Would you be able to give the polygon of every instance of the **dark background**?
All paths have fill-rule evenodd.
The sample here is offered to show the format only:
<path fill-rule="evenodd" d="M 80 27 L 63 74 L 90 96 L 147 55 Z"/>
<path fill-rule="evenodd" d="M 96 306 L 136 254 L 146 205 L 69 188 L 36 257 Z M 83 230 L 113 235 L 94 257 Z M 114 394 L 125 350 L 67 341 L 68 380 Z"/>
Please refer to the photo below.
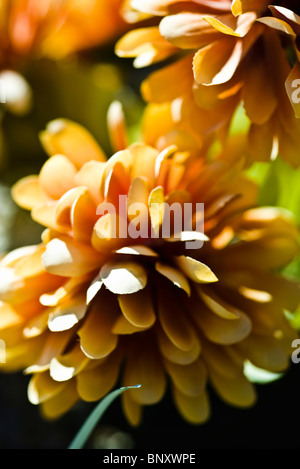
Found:
<path fill-rule="evenodd" d="M 195 426 L 185 423 L 178 414 L 170 396 L 166 395 L 164 400 L 157 405 L 146 407 L 142 424 L 136 428 L 130 427 L 123 415 L 119 398 L 108 409 L 87 443 L 86 448 L 131 449 L 150 449 L 155 450 L 174 449 L 295 449 L 299 447 L 299 427 L 300 417 L 299 394 L 299 365 L 293 364 L 287 374 L 278 381 L 257 387 L 259 396 L 257 404 L 252 409 L 236 409 L 225 404 L 211 391 L 212 416 L 209 422 L 203 425 Z M 80 403 L 59 420 L 53 422 L 45 421 L 40 415 L 38 407 L 27 402 L 27 377 L 20 373 L 9 375 L 0 375 L 0 449 L 66 449 L 77 432 L 96 404 Z M 107 435 L 117 435 L 112 447 L 107 444 L 109 440 Z"/>

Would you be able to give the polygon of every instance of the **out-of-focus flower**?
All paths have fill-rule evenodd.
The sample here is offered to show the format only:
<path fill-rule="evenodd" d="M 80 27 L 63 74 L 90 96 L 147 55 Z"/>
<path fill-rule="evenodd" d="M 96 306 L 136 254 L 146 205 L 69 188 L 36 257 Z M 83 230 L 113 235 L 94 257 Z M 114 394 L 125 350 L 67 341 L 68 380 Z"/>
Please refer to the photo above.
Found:
<path fill-rule="evenodd" d="M 19 73 L 23 74 L 31 60 L 43 57 L 59 60 L 71 54 L 85 49 L 103 45 L 121 36 L 126 31 L 126 25 L 120 14 L 121 0 L 3 0 L 0 4 L 0 71 L 1 101 L 8 111 L 18 114 L 25 114 L 30 110 L 32 93 L 30 86 Z M 8 99 L 2 100 L 4 94 Z"/>
<path fill-rule="evenodd" d="M 8 70 L 0 71 L 0 102 L 5 105 L 6 109 L 13 113 L 13 114 L 20 115 L 26 114 L 31 108 L 32 104 L 32 91 L 30 86 L 23 76 L 18 73 L 14 71 Z"/>
<path fill-rule="evenodd" d="M 43 56 L 49 56 L 53 58 L 60 58 L 70 53 L 86 48 L 102 44 L 120 35 L 124 28 L 124 22 L 119 15 L 121 0 L 46 0 L 42 2 L 37 0 L 3 0 L 0 6 L 0 31 L 1 45 L 0 68 L 13 68 L 18 67 L 30 57 Z"/>
<path fill-rule="evenodd" d="M 299 81 L 300 77 L 299 50 L 300 13 L 298 3 L 291 1 L 278 2 L 278 6 L 268 6 L 269 2 L 232 1 L 227 0 L 217 1 L 142 0 L 130 2 L 138 19 L 138 13 L 153 15 L 157 22 L 157 26 L 136 29 L 128 33 L 117 43 L 116 50 L 120 56 L 135 57 L 135 67 L 142 67 L 172 56 L 179 60 L 150 75 L 141 88 L 146 101 L 159 103 L 177 100 L 180 104 L 180 118 L 187 121 L 191 127 L 199 133 L 220 131 L 222 136 L 226 135 L 237 107 L 241 101 L 251 122 L 249 133 L 249 145 L 254 159 L 265 160 L 280 155 L 294 166 L 299 166 L 300 125 L 299 116 Z"/>
<path fill-rule="evenodd" d="M 41 405 L 45 415 L 51 418 L 61 415 L 79 400 L 96 401 L 107 393 L 119 382 L 123 385 L 141 384 L 142 388 L 128 391 L 122 397 L 125 414 L 133 425 L 139 423 L 143 406 L 161 401 L 169 381 L 177 408 L 184 418 L 193 423 L 205 422 L 211 413 L 207 385 L 211 384 L 226 403 L 241 407 L 251 406 L 256 398 L 254 387 L 243 374 L 245 359 L 268 371 L 282 371 L 288 368 L 292 341 L 296 335 L 284 317 L 283 310 L 293 311 L 298 305 L 300 297 L 299 285 L 273 272 L 289 263 L 298 251 L 298 230 L 284 212 L 275 208 L 255 208 L 256 186 L 241 175 L 239 168 L 224 161 L 209 163 L 173 146 L 160 151 L 143 143 L 133 144 L 123 150 L 122 121 L 121 117 L 111 130 L 120 150 L 107 161 L 93 138 L 81 127 L 71 121 L 61 120 L 51 122 L 40 138 L 50 156 L 38 176 L 26 177 L 13 187 L 13 197 L 22 207 L 32 210 L 32 218 L 46 227 L 40 245 L 21 248 L 8 254 L 1 261 L 0 339 L 6 343 L 6 361 L 2 370 L 24 369 L 32 375 L 28 392 L 30 402 Z M 204 204 L 204 217 L 197 204 Z M 184 219 L 190 222 L 187 231 Z"/>

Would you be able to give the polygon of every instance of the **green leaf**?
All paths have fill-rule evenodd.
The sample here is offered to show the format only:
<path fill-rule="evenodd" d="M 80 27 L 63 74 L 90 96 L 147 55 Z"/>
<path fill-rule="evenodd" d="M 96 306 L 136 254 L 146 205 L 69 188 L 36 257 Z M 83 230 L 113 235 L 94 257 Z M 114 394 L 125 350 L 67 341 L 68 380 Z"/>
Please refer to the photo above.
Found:
<path fill-rule="evenodd" d="M 77 434 L 67 449 L 82 449 L 95 427 L 105 412 L 115 399 L 121 394 L 125 391 L 129 389 L 136 389 L 141 387 L 141 385 L 137 385 L 133 386 L 123 387 L 112 392 L 102 399 L 95 408 L 82 426 Z"/>

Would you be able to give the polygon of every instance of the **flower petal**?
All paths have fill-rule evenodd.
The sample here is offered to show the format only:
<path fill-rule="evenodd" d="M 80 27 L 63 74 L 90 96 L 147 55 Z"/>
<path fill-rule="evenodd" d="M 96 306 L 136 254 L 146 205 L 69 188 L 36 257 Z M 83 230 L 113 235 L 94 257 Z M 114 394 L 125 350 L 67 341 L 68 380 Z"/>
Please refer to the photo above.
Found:
<path fill-rule="evenodd" d="M 117 312 L 115 306 L 115 300 L 108 295 L 103 293 L 97 297 L 97 301 L 92 302 L 88 311 L 84 322 L 78 333 L 80 340 L 80 346 L 85 355 L 90 358 L 97 359 L 103 358 L 110 354 L 117 346 L 118 339 L 116 335 L 111 332 L 114 323 L 116 319 Z"/>
<path fill-rule="evenodd" d="M 137 327 L 147 328 L 152 326 L 156 319 L 151 293 L 147 288 L 138 292 L 127 295 L 119 295 L 118 298 L 119 305 L 123 314 L 127 320 Z"/>
<path fill-rule="evenodd" d="M 188 256 L 178 256 L 176 259 L 176 263 L 189 278 L 195 282 L 200 283 L 209 283 L 216 282 L 219 280 L 216 276 L 207 265 Z"/>
<path fill-rule="evenodd" d="M 128 390 L 131 394 L 132 399 L 139 404 L 147 405 L 156 403 L 160 401 L 165 393 L 166 385 L 166 380 L 164 371 L 158 356 L 151 350 L 144 350 L 143 348 L 130 360 L 126 364 L 123 381 L 125 386 L 130 385 L 133 383 L 138 383 L 142 386 L 137 390 Z"/>
<path fill-rule="evenodd" d="M 210 406 L 208 397 L 206 392 L 203 392 L 200 396 L 194 397 L 187 396 L 179 391 L 178 389 L 174 388 L 173 391 L 174 400 L 179 411 L 184 418 L 184 419 L 193 424 L 200 424 L 205 422 L 209 419 L 210 415 Z"/>
<path fill-rule="evenodd" d="M 42 190 L 40 185 L 38 176 L 28 176 L 18 181 L 12 188 L 12 197 L 19 206 L 28 210 L 30 210 L 37 205 L 43 204 L 49 200 L 46 194 Z"/>
<path fill-rule="evenodd" d="M 161 262 L 157 262 L 155 265 L 155 269 L 162 275 L 170 280 L 173 284 L 182 289 L 186 292 L 189 297 L 191 292 L 191 291 L 189 283 L 185 276 L 177 269 L 174 268 L 166 264 L 162 264 Z"/>
<path fill-rule="evenodd" d="M 106 157 L 97 143 L 91 135 L 83 127 L 76 123 L 66 119 L 58 119 L 49 123 L 45 131 L 42 132 L 40 136 L 43 146 L 50 156 L 57 154 L 63 154 L 79 169 L 84 163 L 92 160 L 101 161 L 106 161 Z"/>
<path fill-rule="evenodd" d="M 80 276 L 93 271 L 102 264 L 103 257 L 88 245 L 74 240 L 70 238 L 54 238 L 46 246 L 45 252 L 42 256 L 42 261 L 46 270 L 52 274 L 69 277 L 73 277 Z"/>
<path fill-rule="evenodd" d="M 242 58 L 243 50 L 242 41 L 230 37 L 226 37 L 221 41 L 217 41 L 206 46 L 198 50 L 195 55 L 193 65 L 195 79 L 197 83 L 209 85 L 225 83 L 231 79 L 237 68 Z"/>
<path fill-rule="evenodd" d="M 136 263 L 132 262 L 124 262 L 122 263 L 112 262 L 107 263 L 101 268 L 100 273 L 101 278 L 106 287 L 112 292 L 116 294 L 131 294 L 136 292 L 146 287 L 147 281 L 147 275 L 146 271 L 143 267 Z"/>
<path fill-rule="evenodd" d="M 252 383 L 249 382 L 242 373 L 234 379 L 229 379 L 211 370 L 210 375 L 210 380 L 213 386 L 222 399 L 226 402 L 232 405 L 239 407 L 249 407 L 253 405 L 256 400 L 256 396 L 255 389 Z"/>
<path fill-rule="evenodd" d="M 65 304 L 59 305 L 53 311 L 49 313 L 48 328 L 53 332 L 57 332 L 64 331 L 70 329 L 81 320 L 84 316 L 86 312 L 86 302 L 79 299 L 76 299 L 69 301 Z"/>
<path fill-rule="evenodd" d="M 178 348 L 184 351 L 188 351 L 192 349 L 195 343 L 195 332 L 186 315 L 182 314 L 182 310 L 183 306 L 179 304 L 174 294 L 172 294 L 173 290 L 159 291 L 158 304 L 158 314 L 161 326 L 169 340 Z"/>
<path fill-rule="evenodd" d="M 197 49 L 218 39 L 220 35 L 219 32 L 206 22 L 203 18 L 203 14 L 188 12 L 184 12 L 173 15 L 169 15 L 162 19 L 159 26 L 159 30 L 162 36 L 175 46 L 184 49 Z"/>
<path fill-rule="evenodd" d="M 251 333 L 251 321 L 248 316 L 241 312 L 239 312 L 239 319 L 231 320 L 223 319 L 210 311 L 203 305 L 203 307 L 199 306 L 197 310 L 193 311 L 193 316 L 205 336 L 214 343 L 225 345 L 233 344 L 241 341 Z"/>
<path fill-rule="evenodd" d="M 75 186 L 75 179 L 76 169 L 72 162 L 64 155 L 57 154 L 48 159 L 42 168 L 39 177 L 39 182 L 41 187 L 50 198 L 54 199 L 58 199 L 67 192 L 67 191 Z"/>
<path fill-rule="evenodd" d="M 77 382 L 77 390 L 80 397 L 86 401 L 95 401 L 100 399 L 108 393 L 114 386 L 118 378 L 120 357 L 116 354 L 112 354 L 97 366 L 89 370 L 85 370 L 78 374 L 76 378 Z"/>
<path fill-rule="evenodd" d="M 165 366 L 170 376 L 175 387 L 182 393 L 187 396 L 192 397 L 196 397 L 201 395 L 205 389 L 207 378 L 207 373 L 206 368 L 202 360 L 198 359 L 198 360 L 188 365 L 184 365 L 184 366 L 165 361 Z"/>
<path fill-rule="evenodd" d="M 186 365 L 194 362 L 199 356 L 201 352 L 201 345 L 198 337 L 195 335 L 193 339 L 191 348 L 188 350 L 183 350 L 177 347 L 168 337 L 162 330 L 159 330 L 157 335 L 159 348 L 163 356 L 171 362 L 180 365 Z"/>

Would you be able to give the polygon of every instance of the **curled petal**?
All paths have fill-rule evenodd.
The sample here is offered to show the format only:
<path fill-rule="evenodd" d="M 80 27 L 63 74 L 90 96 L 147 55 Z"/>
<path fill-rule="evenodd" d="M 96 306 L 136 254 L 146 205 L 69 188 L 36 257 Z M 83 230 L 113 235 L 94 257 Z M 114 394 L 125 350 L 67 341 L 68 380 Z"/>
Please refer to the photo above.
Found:
<path fill-rule="evenodd" d="M 131 262 L 121 263 L 113 262 L 109 262 L 104 265 L 101 269 L 100 274 L 102 280 L 105 286 L 112 292 L 116 294 L 131 294 L 136 292 L 146 287 L 147 281 L 147 275 L 146 271 L 143 267 L 136 263 Z"/>
<path fill-rule="evenodd" d="M 101 264 L 103 257 L 88 245 L 74 241 L 70 238 L 61 239 L 60 237 L 52 240 L 47 244 L 44 254 L 42 256 L 42 261 L 45 268 L 49 273 L 61 276 L 72 277 L 80 276 L 93 271 Z"/>
<path fill-rule="evenodd" d="M 179 256 L 176 260 L 177 264 L 188 277 L 195 282 L 200 283 L 206 283 L 217 282 L 218 278 L 216 276 L 207 265 L 188 256 Z"/>

